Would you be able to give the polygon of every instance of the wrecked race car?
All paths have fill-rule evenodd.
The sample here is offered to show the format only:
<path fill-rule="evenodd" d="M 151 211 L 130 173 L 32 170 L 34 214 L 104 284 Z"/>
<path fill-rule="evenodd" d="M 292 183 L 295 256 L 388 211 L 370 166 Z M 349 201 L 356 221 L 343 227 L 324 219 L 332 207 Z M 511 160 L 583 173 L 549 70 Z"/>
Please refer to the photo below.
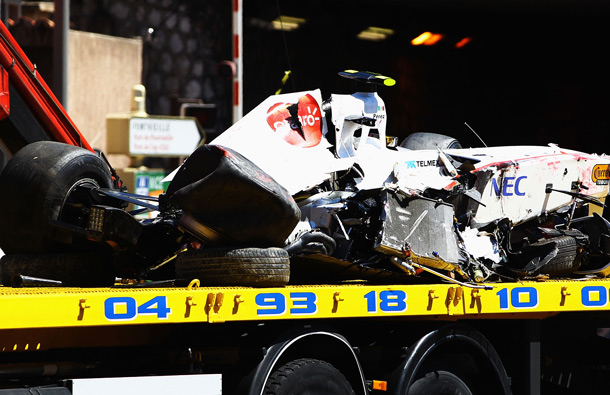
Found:
<path fill-rule="evenodd" d="M 464 149 L 454 138 L 430 133 L 414 133 L 396 147 L 387 147 L 385 103 L 371 87 L 394 84 L 391 79 L 376 74 L 350 71 L 339 74 L 360 82 L 361 91 L 352 95 L 334 95 L 322 103 L 319 91 L 297 93 L 269 98 L 213 142 L 240 152 L 267 172 L 294 196 L 301 211 L 301 219 L 285 248 L 291 255 L 293 276 L 307 281 L 361 279 L 385 281 L 391 273 L 398 271 L 410 277 L 427 277 L 430 273 L 452 281 L 459 279 L 471 283 L 538 276 L 605 275 L 610 272 L 610 223 L 602 215 L 609 189 L 610 157 L 580 153 L 551 145 L 547 147 L 521 146 Z"/>
<path fill-rule="evenodd" d="M 451 281 L 479 288 L 486 282 L 538 277 L 606 276 L 610 271 L 610 222 L 603 216 L 610 177 L 610 157 L 567 150 L 556 146 L 540 147 L 527 146 L 464 148 L 454 138 L 430 133 L 414 133 L 399 145 L 387 143 L 385 105 L 374 87 L 394 84 L 392 79 L 372 73 L 350 71 L 339 74 L 356 81 L 361 89 L 353 95 L 333 95 L 323 102 L 319 90 L 271 96 L 209 144 L 199 148 L 172 174 L 167 192 L 156 199 L 125 193 L 112 182 L 112 173 L 99 157 L 82 149 L 44 141 L 26 146 L 10 160 L 0 177 L 0 196 L 4 226 L 0 227 L 0 246 L 7 254 L 0 262 L 0 273 L 3 285 L 111 285 L 116 278 L 146 280 L 151 284 L 186 283 L 196 278 L 206 285 L 276 286 L 291 283 L 315 283 L 348 281 L 389 282 L 420 282 Z M 160 213 L 153 219 L 139 220 L 125 210 L 127 201 Z M 25 201 L 32 210 L 22 209 Z"/>

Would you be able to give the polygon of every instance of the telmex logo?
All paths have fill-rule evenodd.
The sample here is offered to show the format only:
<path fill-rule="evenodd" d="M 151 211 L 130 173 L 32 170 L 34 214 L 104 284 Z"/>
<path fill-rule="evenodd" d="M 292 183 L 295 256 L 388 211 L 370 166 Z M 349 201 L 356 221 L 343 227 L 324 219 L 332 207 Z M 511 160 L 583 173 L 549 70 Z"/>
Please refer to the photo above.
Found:
<path fill-rule="evenodd" d="M 410 168 L 425 167 L 433 166 L 437 166 L 437 161 L 435 160 L 420 160 L 416 161 L 406 161 L 405 163 L 408 169 Z"/>
<path fill-rule="evenodd" d="M 495 178 L 492 179 L 492 184 L 491 195 L 495 195 L 496 197 L 503 196 L 525 196 L 525 192 L 521 191 L 520 187 L 521 187 L 520 183 L 528 177 L 526 176 L 522 176 L 518 177 L 504 177 L 500 185 L 498 184 L 498 180 Z"/>
<path fill-rule="evenodd" d="M 610 178 L 610 164 L 601 165 L 597 164 L 599 165 L 595 165 L 592 171 L 592 181 L 596 183 L 598 183 L 598 181 L 605 180 L 609 180 Z"/>

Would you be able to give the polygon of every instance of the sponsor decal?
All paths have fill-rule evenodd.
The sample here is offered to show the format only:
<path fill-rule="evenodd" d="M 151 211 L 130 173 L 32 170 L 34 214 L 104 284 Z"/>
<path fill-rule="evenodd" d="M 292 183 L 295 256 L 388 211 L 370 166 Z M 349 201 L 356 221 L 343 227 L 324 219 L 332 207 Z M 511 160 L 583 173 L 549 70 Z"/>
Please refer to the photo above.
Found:
<path fill-rule="evenodd" d="M 310 94 L 306 94 L 298 99 L 298 103 L 277 103 L 270 107 L 267 112 L 267 123 L 281 138 L 292 145 L 304 148 L 314 147 L 320 143 L 322 136 L 321 111 L 317 101 Z"/>
<path fill-rule="evenodd" d="M 527 176 L 514 177 L 510 177 L 506 176 L 508 177 L 503 177 L 502 182 L 498 185 L 498 179 L 494 178 L 492 180 L 492 187 L 490 193 L 493 197 L 494 194 L 496 197 L 505 196 L 525 196 L 525 192 L 521 191 L 521 182 L 527 178 Z"/>
<path fill-rule="evenodd" d="M 431 167 L 429 166 L 436 167 L 437 165 L 437 160 L 433 159 L 429 160 L 426 160 L 408 161 L 405 162 L 407 169 L 411 168 L 424 167 Z"/>
<path fill-rule="evenodd" d="M 598 164 L 599 165 L 595 165 L 592 171 L 592 181 L 599 185 L 608 185 L 610 180 L 610 164 L 606 164 L 602 165 Z"/>

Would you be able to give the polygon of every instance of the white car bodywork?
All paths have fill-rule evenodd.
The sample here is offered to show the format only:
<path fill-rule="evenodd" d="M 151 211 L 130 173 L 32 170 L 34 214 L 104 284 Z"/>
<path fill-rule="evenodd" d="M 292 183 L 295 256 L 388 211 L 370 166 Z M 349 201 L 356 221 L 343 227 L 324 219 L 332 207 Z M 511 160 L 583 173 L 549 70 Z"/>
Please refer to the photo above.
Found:
<path fill-rule="evenodd" d="M 362 190 L 380 188 L 389 183 L 394 183 L 404 190 L 416 194 L 429 188 L 450 190 L 461 182 L 450 159 L 470 159 L 474 166 L 470 173 L 489 173 L 485 185 L 479 185 L 482 205 L 477 209 L 473 222 L 481 224 L 505 217 L 516 224 L 569 205 L 574 198 L 566 194 L 547 192 L 549 184 L 552 189 L 577 192 L 574 187 L 579 186 L 584 194 L 603 200 L 609 194 L 608 173 L 610 157 L 567 150 L 556 146 L 519 146 L 441 150 L 410 150 L 399 147 L 390 150 L 385 143 L 385 127 L 387 119 L 384 101 L 375 93 L 357 93 L 353 95 L 331 95 L 333 131 L 328 131 L 319 90 L 272 96 L 270 97 L 211 143 L 233 148 L 259 166 L 293 194 L 307 190 L 331 178 L 333 172 L 348 169 L 356 163 L 364 173 L 356 188 Z M 279 129 L 291 129 L 288 121 L 275 130 L 268 125 L 268 110 L 278 103 L 296 103 L 306 94 L 316 99 L 307 110 L 311 117 L 319 117 L 320 142 L 314 146 L 303 148 L 290 143 L 281 138 Z M 330 150 L 329 133 L 334 134 L 335 154 Z M 357 129 L 362 129 L 359 137 L 353 137 Z M 374 137 L 369 135 L 373 128 L 376 132 Z M 370 120 L 370 126 L 362 124 Z"/>
<path fill-rule="evenodd" d="M 386 146 L 387 115 L 384 101 L 375 92 L 361 92 L 350 95 L 332 95 L 328 101 L 322 102 L 320 90 L 316 90 L 272 96 L 210 143 L 228 147 L 240 153 L 267 173 L 294 196 L 310 196 L 300 203 L 303 219 L 288 240 L 288 245 L 304 233 L 321 229 L 340 242 L 350 239 L 350 231 L 337 214 L 348 210 L 348 200 L 363 191 L 388 191 L 412 199 L 440 200 L 445 197 L 466 196 L 467 207 L 454 210 L 454 220 L 447 214 L 432 214 L 429 209 L 418 206 L 422 213 L 410 213 L 406 207 L 390 206 L 382 192 L 380 202 L 386 205 L 380 216 L 395 215 L 405 219 L 392 218 L 399 228 L 402 220 L 410 230 L 408 234 L 397 234 L 400 239 L 394 243 L 390 234 L 384 242 L 380 236 L 373 247 L 377 252 L 402 257 L 397 264 L 404 270 L 410 262 L 457 272 L 468 277 L 462 270 L 463 255 L 467 255 L 475 261 L 486 260 L 495 264 L 507 259 L 507 253 L 500 251 L 499 242 L 508 236 L 498 236 L 497 231 L 479 231 L 491 224 L 507 221 L 511 228 L 535 219 L 541 222 L 555 213 L 568 212 L 568 229 L 577 205 L 586 202 L 591 216 L 593 212 L 601 214 L 610 185 L 610 157 L 567 150 L 554 145 L 544 146 L 510 146 L 504 147 L 411 149 Z M 433 229 L 435 224 L 441 230 L 439 235 L 418 235 L 419 243 L 425 237 L 446 239 L 447 246 L 440 240 L 435 241 L 436 246 L 424 244 L 425 251 L 404 251 L 410 248 L 410 240 L 417 228 Z M 348 174 L 353 183 L 343 190 L 338 182 Z M 432 225 L 420 225 L 423 220 L 432 221 Z M 385 226 L 379 234 L 391 232 Z M 475 275 L 478 281 L 488 276 L 483 276 Z M 555 255 L 547 253 L 546 261 Z"/>

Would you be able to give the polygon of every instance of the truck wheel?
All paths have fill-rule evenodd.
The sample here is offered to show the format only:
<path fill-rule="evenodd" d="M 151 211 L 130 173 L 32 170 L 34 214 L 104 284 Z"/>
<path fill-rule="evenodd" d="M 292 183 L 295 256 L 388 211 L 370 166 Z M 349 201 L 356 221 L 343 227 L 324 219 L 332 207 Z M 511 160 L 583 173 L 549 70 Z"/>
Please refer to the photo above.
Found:
<path fill-rule="evenodd" d="M 556 247 L 558 251 L 556 256 L 550 260 L 547 264 L 540 268 L 537 272 L 547 274 L 551 276 L 562 276 L 570 274 L 576 271 L 580 266 L 581 262 L 578 253 L 578 245 L 574 237 L 566 236 L 560 236 L 532 244 L 535 245 L 542 245 L 552 243 L 556 243 Z"/>
<path fill-rule="evenodd" d="M 300 395 L 311 394 L 342 395 L 355 394 L 349 382 L 343 374 L 332 365 L 324 361 L 313 359 L 299 359 L 290 362 L 284 365 L 271 374 L 266 383 L 263 394 L 268 395 Z"/>
<path fill-rule="evenodd" d="M 75 222 L 87 220 L 80 215 L 80 206 L 90 204 L 88 196 L 78 196 L 75 187 L 79 185 L 88 185 L 96 187 L 109 188 L 112 184 L 112 178 L 107 164 L 92 152 L 79 147 L 56 142 L 43 141 L 30 144 L 19 150 L 9 162 L 0 176 L 0 215 L 2 219 L 0 230 L 0 247 L 6 253 L 33 253 L 58 251 L 62 249 L 53 236 L 54 227 L 48 221 L 61 220 L 76 225 L 81 225 Z"/>
<path fill-rule="evenodd" d="M 288 283 L 290 275 L 290 264 L 288 253 L 280 248 L 202 248 L 204 249 L 189 251 L 178 255 L 175 262 L 177 279 L 189 281 L 196 278 L 200 280 L 200 284 L 217 286 L 226 285 L 263 287 L 282 286 Z"/>
<path fill-rule="evenodd" d="M 418 133 L 413 133 L 408 136 L 401 142 L 400 147 L 401 147 L 413 150 L 436 150 L 436 148 L 445 149 L 458 149 L 462 147 L 458 140 L 452 137 L 436 133 L 422 132 L 416 132 Z"/>
<path fill-rule="evenodd" d="M 408 395 L 473 395 L 467 384 L 458 376 L 448 371 L 436 370 L 426 374 L 422 377 L 414 381 L 409 388 Z"/>

